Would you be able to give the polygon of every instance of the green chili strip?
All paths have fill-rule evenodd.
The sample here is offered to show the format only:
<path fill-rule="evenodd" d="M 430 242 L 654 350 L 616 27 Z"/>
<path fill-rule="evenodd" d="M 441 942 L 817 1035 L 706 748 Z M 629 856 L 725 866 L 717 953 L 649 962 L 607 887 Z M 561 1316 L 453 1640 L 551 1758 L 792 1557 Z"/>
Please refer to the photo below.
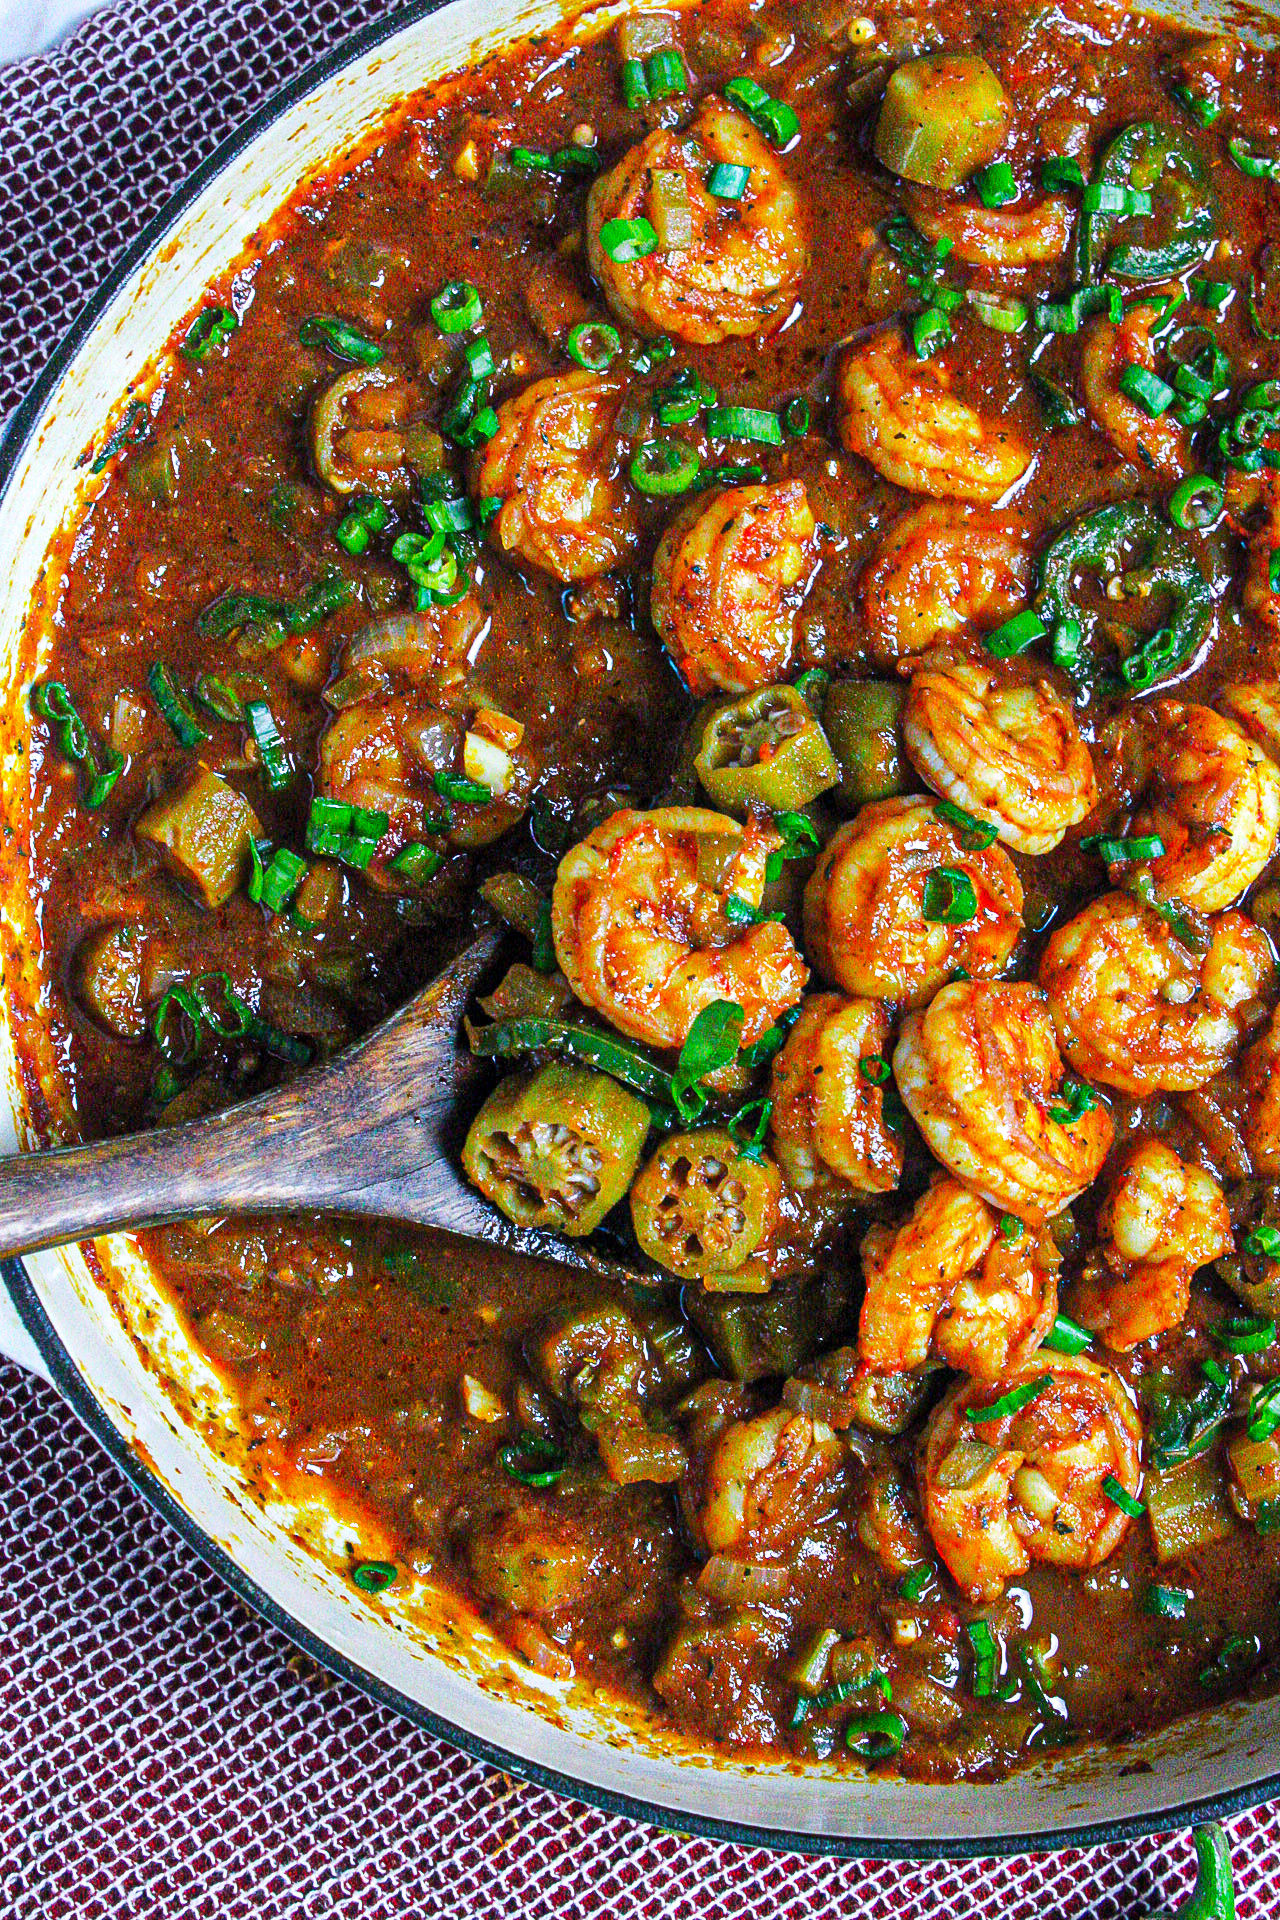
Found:
<path fill-rule="evenodd" d="M 310 316 L 301 323 L 298 336 L 301 344 L 307 347 L 324 347 L 337 358 L 368 366 L 378 365 L 384 359 L 384 349 L 370 340 L 355 327 L 333 316 Z"/>
<path fill-rule="evenodd" d="M 503 1060 L 544 1049 L 594 1066 L 635 1091 L 674 1107 L 673 1076 L 641 1049 L 598 1029 L 536 1014 L 495 1021 L 479 1029 L 466 1022 L 469 1048 L 478 1057 Z"/>
<path fill-rule="evenodd" d="M 108 747 L 97 748 L 89 729 L 71 699 L 66 687 L 60 682 L 48 681 L 35 684 L 30 691 L 30 703 L 33 710 L 50 724 L 62 755 L 78 769 L 81 775 L 81 799 L 87 810 L 95 810 L 101 806 L 115 785 L 124 767 L 124 756 Z"/>
<path fill-rule="evenodd" d="M 208 737 L 207 732 L 200 724 L 164 663 L 156 661 L 148 671 L 148 685 L 164 719 L 182 747 L 192 749 Z"/>
<path fill-rule="evenodd" d="M 293 1065 L 304 1065 L 311 1059 L 312 1049 L 305 1040 L 286 1034 L 263 1019 L 233 987 L 226 972 L 210 972 L 197 977 L 187 985 L 170 989 L 163 997 L 152 1020 L 152 1032 L 162 1056 L 172 1064 L 185 1065 L 200 1053 L 206 1031 L 224 1039 L 245 1039 L 257 1043 L 265 1051 Z M 184 1034 L 180 1023 L 176 1037 L 171 1030 L 175 1007 L 189 1030 Z M 221 1007 L 214 1003 L 213 994 L 220 996 Z"/>
<path fill-rule="evenodd" d="M 89 467 L 91 474 L 96 475 L 102 472 L 115 455 L 127 447 L 136 447 L 147 439 L 152 424 L 147 407 L 142 401 L 134 400 L 129 405 L 120 423 L 107 439 Z"/>
<path fill-rule="evenodd" d="M 191 325 L 180 346 L 180 353 L 192 364 L 200 362 L 212 348 L 221 345 L 235 333 L 238 323 L 235 313 L 228 308 L 212 305 L 203 308 Z"/>
<path fill-rule="evenodd" d="M 514 1480 L 529 1488 L 545 1488 L 555 1483 L 567 1469 L 568 1462 L 562 1450 L 552 1441 L 534 1432 L 525 1431 L 512 1444 L 501 1450 L 499 1459 L 504 1471 Z"/>

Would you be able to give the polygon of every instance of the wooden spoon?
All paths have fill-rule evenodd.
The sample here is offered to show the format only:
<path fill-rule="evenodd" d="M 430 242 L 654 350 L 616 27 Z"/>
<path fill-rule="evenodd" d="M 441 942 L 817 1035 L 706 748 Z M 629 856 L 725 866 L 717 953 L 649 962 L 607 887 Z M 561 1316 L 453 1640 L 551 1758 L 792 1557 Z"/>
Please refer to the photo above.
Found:
<path fill-rule="evenodd" d="M 496 929 L 479 937 L 402 1010 L 343 1053 L 264 1095 L 190 1122 L 84 1145 L 0 1159 L 0 1256 L 10 1256 L 114 1231 L 227 1212 L 324 1211 L 393 1219 L 483 1241 L 498 1249 L 587 1268 L 613 1279 L 646 1277 L 583 1243 L 513 1225 L 467 1182 L 460 1169 L 460 1151 L 466 1096 L 483 1067 L 457 1043 L 461 1015 L 500 942 Z"/>

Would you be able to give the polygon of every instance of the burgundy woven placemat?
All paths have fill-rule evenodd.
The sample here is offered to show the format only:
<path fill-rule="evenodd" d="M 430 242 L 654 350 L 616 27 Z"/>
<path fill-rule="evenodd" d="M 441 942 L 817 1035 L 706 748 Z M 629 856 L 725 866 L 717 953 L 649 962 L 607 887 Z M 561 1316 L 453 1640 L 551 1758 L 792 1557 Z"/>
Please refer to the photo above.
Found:
<path fill-rule="evenodd" d="M 675 1920 L 842 1915 L 843 1920 L 1125 1920 L 1180 1899 L 1189 1879 L 1187 1837 L 1011 1860 L 916 1866 L 805 1859 L 704 1842 L 611 1818 L 468 1760 L 317 1669 L 248 1611 L 122 1480 L 52 1390 L 0 1362 L 0 1913 L 22 1920 L 348 1920 L 544 1920 Z M 55 53 L 0 72 L 0 415 L 15 405 L 83 301 L 171 188 L 266 95 L 342 35 L 385 11 L 370 0 L 278 0 L 274 6 L 125 0 L 92 21 Z M 1269 1812 L 1232 1823 L 1241 1920 L 1270 1920 L 1277 1908 L 1279 1815 Z"/>

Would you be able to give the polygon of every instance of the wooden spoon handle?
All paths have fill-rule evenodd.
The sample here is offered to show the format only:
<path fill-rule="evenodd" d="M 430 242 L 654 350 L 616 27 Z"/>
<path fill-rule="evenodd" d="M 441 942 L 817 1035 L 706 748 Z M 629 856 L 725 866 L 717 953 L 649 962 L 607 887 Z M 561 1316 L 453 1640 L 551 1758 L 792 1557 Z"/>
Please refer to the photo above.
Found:
<path fill-rule="evenodd" d="M 322 1066 L 252 1101 L 178 1126 L 0 1161 L 0 1255 L 8 1256 L 109 1232 L 213 1213 L 314 1209 L 391 1216 L 473 1233 L 464 1209 L 465 1188 L 445 1141 L 470 1064 L 455 1045 L 456 1019 L 496 941 L 485 935 L 404 1010 L 361 1042 Z"/>

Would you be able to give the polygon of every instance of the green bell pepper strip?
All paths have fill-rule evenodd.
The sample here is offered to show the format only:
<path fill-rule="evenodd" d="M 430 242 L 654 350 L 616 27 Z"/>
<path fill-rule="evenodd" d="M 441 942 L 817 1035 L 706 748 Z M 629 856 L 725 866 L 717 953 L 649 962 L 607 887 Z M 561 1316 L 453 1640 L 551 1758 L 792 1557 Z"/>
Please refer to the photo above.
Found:
<path fill-rule="evenodd" d="M 1120 132 L 1105 148 L 1093 176 L 1093 186 L 1131 187 L 1152 192 L 1154 218 L 1162 218 L 1168 236 L 1150 245 L 1125 240 L 1102 256 L 1117 224 L 1128 216 L 1102 211 L 1081 214 L 1075 245 L 1076 278 L 1089 285 L 1104 275 L 1125 281 L 1150 282 L 1174 276 L 1199 263 L 1214 235 L 1218 207 L 1204 162 L 1192 141 L 1176 130 L 1138 121 Z"/>
<path fill-rule="evenodd" d="M 1212 590 L 1201 573 L 1189 543 L 1150 504 L 1126 502 L 1092 511 L 1069 525 L 1050 545 L 1041 559 L 1037 610 L 1051 632 L 1070 624 L 1079 636 L 1069 653 L 1083 666 L 1100 634 L 1101 615 L 1076 601 L 1073 584 L 1081 569 L 1107 576 L 1121 571 L 1126 548 L 1134 551 L 1124 575 L 1126 582 L 1140 576 L 1154 590 L 1166 593 L 1174 603 L 1159 657 L 1165 671 L 1189 658 L 1200 645 L 1212 615 Z"/>

